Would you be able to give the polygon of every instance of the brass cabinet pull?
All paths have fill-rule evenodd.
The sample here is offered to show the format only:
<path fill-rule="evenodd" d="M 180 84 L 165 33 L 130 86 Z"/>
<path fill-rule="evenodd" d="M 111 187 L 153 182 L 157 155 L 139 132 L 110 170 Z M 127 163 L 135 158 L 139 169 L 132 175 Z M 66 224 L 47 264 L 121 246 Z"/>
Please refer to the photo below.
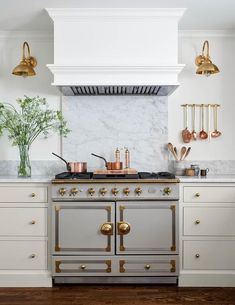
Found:
<path fill-rule="evenodd" d="M 86 265 L 82 265 L 80 266 L 81 270 L 85 270 L 86 269 Z"/>
<path fill-rule="evenodd" d="M 148 270 L 152 267 L 148 264 L 147 265 L 146 264 L 144 268 L 147 270 Z"/>
<path fill-rule="evenodd" d="M 113 223 L 109 222 L 105 222 L 107 223 L 102 224 L 100 230 L 103 235 L 113 235 Z"/>
<path fill-rule="evenodd" d="M 36 223 L 35 219 L 34 221 L 33 219 L 30 223 L 31 225 L 32 223 L 32 225 Z"/>
<path fill-rule="evenodd" d="M 195 254 L 195 257 L 198 258 L 200 257 L 200 254 L 196 253 L 198 254 Z"/>
<path fill-rule="evenodd" d="M 195 197 L 198 197 L 196 198 L 200 197 L 200 193 L 197 192 L 195 195 Z"/>
<path fill-rule="evenodd" d="M 200 224 L 200 220 L 196 220 L 195 223 L 196 224 Z"/>
<path fill-rule="evenodd" d="M 35 258 L 36 256 L 36 254 L 32 254 L 31 253 L 30 258 Z"/>
<path fill-rule="evenodd" d="M 36 193 L 33 192 L 31 195 L 31 197 L 36 197 Z"/>
<path fill-rule="evenodd" d="M 118 234 L 121 235 L 125 235 L 129 233 L 131 228 L 129 223 L 125 222 L 118 222 L 117 224 Z"/>

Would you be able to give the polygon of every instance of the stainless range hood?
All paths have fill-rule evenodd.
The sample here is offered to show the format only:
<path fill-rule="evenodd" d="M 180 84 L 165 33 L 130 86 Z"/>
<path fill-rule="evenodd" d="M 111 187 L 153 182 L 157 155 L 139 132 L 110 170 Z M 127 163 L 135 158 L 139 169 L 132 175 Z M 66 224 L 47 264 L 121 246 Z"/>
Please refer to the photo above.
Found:
<path fill-rule="evenodd" d="M 64 95 L 156 95 L 165 96 L 171 94 L 178 86 L 178 75 L 184 66 L 178 63 L 178 22 L 186 9 L 69 9 L 46 9 L 54 22 L 54 64 L 47 65 L 55 77 L 53 85 L 58 87 Z"/>

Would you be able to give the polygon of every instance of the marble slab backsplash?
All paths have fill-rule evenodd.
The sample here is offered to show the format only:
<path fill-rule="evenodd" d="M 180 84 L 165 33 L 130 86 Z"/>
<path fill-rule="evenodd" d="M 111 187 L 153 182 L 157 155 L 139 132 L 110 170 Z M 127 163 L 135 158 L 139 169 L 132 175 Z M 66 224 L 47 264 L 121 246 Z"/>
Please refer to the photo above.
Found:
<path fill-rule="evenodd" d="M 85 96 L 81 97 L 63 97 L 63 113 L 65 118 L 68 122 L 68 126 L 72 131 L 68 136 L 62 140 L 62 150 L 64 158 L 69 160 L 88 161 L 89 170 L 101 169 L 104 168 L 104 161 L 90 155 L 92 152 L 104 157 L 109 161 L 114 161 L 114 152 L 117 147 L 120 148 L 128 147 L 131 157 L 131 167 L 141 171 L 163 171 L 168 169 L 168 153 L 166 149 L 166 145 L 168 138 L 168 114 L 167 97 L 149 97 L 127 96 L 100 96 L 94 97 Z M 124 150 L 121 150 L 122 159 L 124 162 Z"/>

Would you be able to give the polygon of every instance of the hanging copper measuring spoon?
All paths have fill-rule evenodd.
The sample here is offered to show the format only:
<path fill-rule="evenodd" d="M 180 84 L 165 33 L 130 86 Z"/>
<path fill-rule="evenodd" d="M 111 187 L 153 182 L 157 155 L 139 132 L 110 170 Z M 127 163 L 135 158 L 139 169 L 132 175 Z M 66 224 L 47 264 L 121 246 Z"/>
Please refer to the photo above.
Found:
<path fill-rule="evenodd" d="M 195 108 L 196 108 L 195 104 L 193 104 L 192 113 L 192 125 L 193 131 L 192 129 L 191 138 L 192 140 L 196 140 L 197 138 L 197 134 L 195 130 Z"/>
<path fill-rule="evenodd" d="M 199 138 L 203 140 L 207 139 L 208 137 L 208 135 L 206 131 L 205 133 L 204 126 L 204 106 L 202 103 L 201 108 L 201 121 L 202 129 L 199 134 Z"/>
<path fill-rule="evenodd" d="M 217 130 L 218 119 L 217 114 L 217 109 L 218 105 L 214 105 L 213 111 L 214 119 L 214 130 L 211 134 L 211 137 L 215 138 L 220 136 L 222 134 L 221 132 Z"/>
<path fill-rule="evenodd" d="M 188 107 L 187 103 L 184 107 L 184 114 L 185 128 L 182 132 L 182 138 L 184 143 L 189 143 L 191 139 L 191 133 L 188 129 Z"/>

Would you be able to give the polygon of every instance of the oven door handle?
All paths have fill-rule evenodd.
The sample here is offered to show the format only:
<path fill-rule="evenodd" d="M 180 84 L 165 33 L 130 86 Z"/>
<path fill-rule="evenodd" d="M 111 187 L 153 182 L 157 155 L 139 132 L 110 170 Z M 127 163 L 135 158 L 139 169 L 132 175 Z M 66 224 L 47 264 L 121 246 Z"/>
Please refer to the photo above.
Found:
<path fill-rule="evenodd" d="M 129 223 L 122 221 L 117 223 L 117 227 L 118 235 L 125 235 L 129 233 L 131 229 L 131 227 Z"/>
<path fill-rule="evenodd" d="M 113 235 L 113 223 L 111 222 L 106 222 L 102 224 L 100 228 L 101 233 L 104 235 Z"/>

